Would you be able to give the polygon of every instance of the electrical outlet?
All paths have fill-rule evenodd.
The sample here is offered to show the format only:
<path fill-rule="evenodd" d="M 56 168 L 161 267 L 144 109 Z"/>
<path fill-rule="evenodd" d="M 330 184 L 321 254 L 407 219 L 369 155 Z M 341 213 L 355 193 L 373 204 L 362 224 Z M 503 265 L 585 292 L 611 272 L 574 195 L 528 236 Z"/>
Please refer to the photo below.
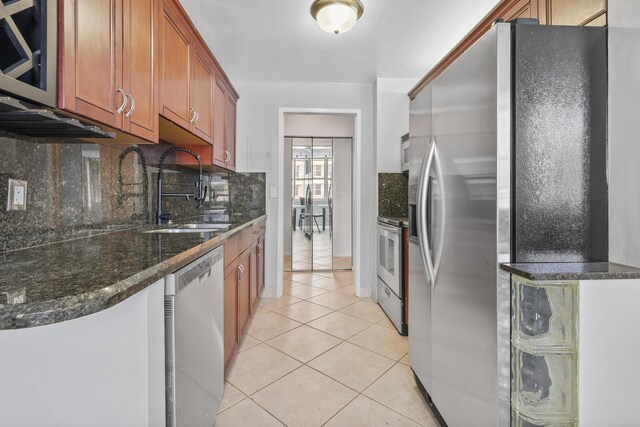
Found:
<path fill-rule="evenodd" d="M 27 181 L 24 181 L 9 179 L 8 191 L 7 206 L 7 211 L 26 211 L 27 187 Z"/>

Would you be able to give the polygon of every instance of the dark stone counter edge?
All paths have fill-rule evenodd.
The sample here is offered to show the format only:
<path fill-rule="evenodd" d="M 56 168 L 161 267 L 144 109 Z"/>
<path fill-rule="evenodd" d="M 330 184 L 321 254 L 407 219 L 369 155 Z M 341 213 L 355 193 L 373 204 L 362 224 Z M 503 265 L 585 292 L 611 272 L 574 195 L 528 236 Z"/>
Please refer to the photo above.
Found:
<path fill-rule="evenodd" d="M 505 263 L 501 264 L 501 269 L 505 271 L 519 276 L 532 281 L 561 281 L 594 280 L 631 279 L 640 279 L 640 268 L 633 267 L 620 264 L 604 262 L 596 262 L 594 263 Z"/>
<path fill-rule="evenodd" d="M 97 313 L 114 306 L 148 287 L 169 274 L 185 266 L 219 246 L 229 239 L 248 227 L 261 220 L 266 219 L 268 215 L 263 215 L 246 222 L 226 232 L 158 264 L 102 289 L 83 294 L 30 304 L 21 304 L 2 306 L 4 312 L 0 319 L 0 330 L 20 329 L 53 324 Z"/>

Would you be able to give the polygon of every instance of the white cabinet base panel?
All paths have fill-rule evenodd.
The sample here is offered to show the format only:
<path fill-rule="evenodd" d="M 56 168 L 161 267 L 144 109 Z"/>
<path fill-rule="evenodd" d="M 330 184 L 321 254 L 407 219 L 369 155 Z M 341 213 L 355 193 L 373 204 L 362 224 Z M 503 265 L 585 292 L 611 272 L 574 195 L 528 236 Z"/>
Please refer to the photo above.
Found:
<path fill-rule="evenodd" d="M 40 327 L 0 331 L 0 405 L 2 411 L 0 424 L 15 427 L 45 426 L 50 427 L 130 427 L 146 426 L 161 427 L 165 425 L 164 326 L 163 308 L 164 284 L 162 280 L 111 308 L 88 316 Z"/>
<path fill-rule="evenodd" d="M 590 280 L 579 282 L 579 349 L 578 353 L 579 423 L 580 427 L 621 427 L 640 426 L 640 412 L 638 408 L 638 384 L 640 380 L 640 334 L 638 330 L 640 326 L 640 310 L 637 305 L 640 300 L 640 280 Z"/>

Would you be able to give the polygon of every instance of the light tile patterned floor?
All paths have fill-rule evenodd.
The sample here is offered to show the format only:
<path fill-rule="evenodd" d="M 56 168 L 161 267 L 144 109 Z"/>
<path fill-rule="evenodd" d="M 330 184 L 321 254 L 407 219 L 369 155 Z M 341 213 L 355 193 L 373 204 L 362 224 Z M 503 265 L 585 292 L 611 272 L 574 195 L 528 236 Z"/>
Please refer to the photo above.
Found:
<path fill-rule="evenodd" d="M 333 256 L 332 236 L 330 232 L 330 227 L 327 225 L 326 229 L 318 233 L 315 227 L 313 231 L 313 243 L 305 236 L 304 232 L 299 229 L 292 232 L 292 254 L 283 257 L 285 271 L 293 270 L 298 271 L 312 270 L 317 271 L 341 270 L 350 269 L 352 266 L 352 258 L 349 256 Z"/>
<path fill-rule="evenodd" d="M 438 426 L 416 386 L 408 362 L 408 345 L 406 337 L 400 336 L 379 306 L 369 299 L 355 297 L 352 272 L 319 273 L 285 273 L 285 295 L 279 299 L 262 299 L 228 377 L 225 393 L 215 427 L 287 426 L 292 427 L 366 427 L 389 426 L 434 427 Z"/>

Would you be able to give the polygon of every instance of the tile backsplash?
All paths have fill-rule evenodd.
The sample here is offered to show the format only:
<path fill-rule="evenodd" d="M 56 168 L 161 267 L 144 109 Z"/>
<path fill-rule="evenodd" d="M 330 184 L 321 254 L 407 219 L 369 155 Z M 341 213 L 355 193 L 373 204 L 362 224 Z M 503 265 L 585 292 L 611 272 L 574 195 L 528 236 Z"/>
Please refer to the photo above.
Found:
<path fill-rule="evenodd" d="M 0 131 L 0 252 L 85 236 L 110 228 L 151 225 L 155 220 L 158 161 L 162 152 L 172 146 L 167 144 L 130 146 L 82 143 L 75 140 L 32 140 Z M 182 198 L 163 198 L 163 212 L 170 212 L 174 221 L 212 212 L 223 212 L 231 217 L 263 214 L 265 209 L 265 174 L 215 173 L 204 173 L 203 178 L 208 194 L 203 208 L 198 208 L 195 201 Z M 193 192 L 198 177 L 197 170 L 174 165 L 174 158 L 168 157 L 163 170 L 164 192 Z M 8 178 L 27 181 L 27 211 L 6 211 Z"/>

